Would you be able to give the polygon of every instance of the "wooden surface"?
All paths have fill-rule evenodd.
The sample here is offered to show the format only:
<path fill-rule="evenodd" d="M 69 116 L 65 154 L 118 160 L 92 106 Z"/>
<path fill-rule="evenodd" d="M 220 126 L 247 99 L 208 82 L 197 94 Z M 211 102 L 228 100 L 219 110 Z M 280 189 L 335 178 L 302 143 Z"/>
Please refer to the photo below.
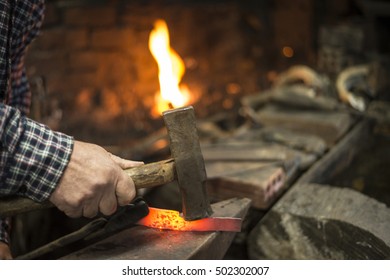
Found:
<path fill-rule="evenodd" d="M 193 232 L 165 231 L 139 226 L 135 227 L 125 230 L 108 238 L 74 253 L 64 257 L 63 259 L 86 259 L 90 260 L 105 259 L 139 260 L 150 259 L 220 259 L 224 256 L 236 233 L 228 232 Z M 224 217 L 237 217 L 244 218 L 250 206 L 250 199 L 232 199 L 217 203 L 212 205 L 214 216 Z"/>
<path fill-rule="evenodd" d="M 342 171 L 345 167 L 349 165 L 369 136 L 371 127 L 370 122 L 366 121 L 357 124 L 344 138 L 306 172 L 298 179 L 297 184 L 300 184 L 313 182 L 326 184 L 327 180 L 336 174 Z"/>
<path fill-rule="evenodd" d="M 288 187 L 287 183 L 301 171 L 306 169 L 318 159 L 316 155 L 293 149 L 284 145 L 262 142 L 250 137 L 246 141 L 244 137 L 230 141 L 204 145 L 202 146 L 202 150 L 205 161 L 206 170 L 208 175 L 207 186 L 208 194 L 217 201 L 234 197 L 245 197 L 252 200 L 252 207 L 259 209 L 268 209 L 272 204 L 283 192 Z"/>
<path fill-rule="evenodd" d="M 171 182 L 175 179 L 176 175 L 175 168 L 175 163 L 173 159 L 161 161 L 130 168 L 125 170 L 126 174 L 132 178 L 137 189 L 154 187 L 162 185 Z"/>
<path fill-rule="evenodd" d="M 282 128 L 305 133 L 309 133 L 320 137 L 325 140 L 327 144 L 332 145 L 345 134 L 354 121 L 348 113 L 340 112 L 317 111 L 311 110 L 298 110 L 282 108 L 273 105 L 269 105 L 257 112 L 257 121 L 262 124 L 268 126 L 276 126 Z"/>
<path fill-rule="evenodd" d="M 259 141 L 244 141 L 233 141 L 222 143 L 211 144 L 202 146 L 202 151 L 204 159 L 207 164 L 211 162 L 237 162 L 235 163 L 244 162 L 248 162 L 250 161 L 260 163 L 268 162 L 269 163 L 283 163 L 287 166 L 294 162 L 298 162 L 300 168 L 305 169 L 317 159 L 316 155 L 307 153 L 297 150 L 292 149 L 286 146 L 273 143 L 267 143 Z"/>
<path fill-rule="evenodd" d="M 11 217 L 15 215 L 27 212 L 32 211 L 54 207 L 54 205 L 49 201 L 45 201 L 41 203 L 36 202 L 30 199 L 22 197 L 8 197 L 6 198 L 1 198 L 0 201 L 0 218 L 9 217 Z"/>
<path fill-rule="evenodd" d="M 314 154 L 319 156 L 323 155 L 328 148 L 324 140 L 318 136 L 307 133 L 294 132 L 290 130 L 277 127 L 268 126 L 266 127 L 258 128 L 249 130 L 234 137 L 235 140 L 240 141 L 249 141 L 256 142 L 254 141 L 272 143 L 281 145 L 285 145 L 287 147 L 310 154 Z"/>

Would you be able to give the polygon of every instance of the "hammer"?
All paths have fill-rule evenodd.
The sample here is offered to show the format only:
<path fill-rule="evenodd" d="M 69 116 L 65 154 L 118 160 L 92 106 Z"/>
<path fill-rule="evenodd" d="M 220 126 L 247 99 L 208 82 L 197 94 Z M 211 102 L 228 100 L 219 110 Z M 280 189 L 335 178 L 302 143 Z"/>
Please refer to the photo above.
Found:
<path fill-rule="evenodd" d="M 196 220 L 208 217 L 212 214 L 210 203 L 208 199 L 205 184 L 206 178 L 206 174 L 204 162 L 200 147 L 199 139 L 196 126 L 196 121 L 193 106 L 164 111 L 163 118 L 167 129 L 170 142 L 171 155 L 170 159 L 143 165 L 124 170 L 134 181 L 136 189 L 156 187 L 177 180 L 179 186 L 182 199 L 182 212 L 185 220 Z M 41 203 L 37 203 L 27 198 L 17 197 L 0 199 L 0 217 L 7 217 L 29 211 L 53 207 L 54 205 L 47 200 Z"/>

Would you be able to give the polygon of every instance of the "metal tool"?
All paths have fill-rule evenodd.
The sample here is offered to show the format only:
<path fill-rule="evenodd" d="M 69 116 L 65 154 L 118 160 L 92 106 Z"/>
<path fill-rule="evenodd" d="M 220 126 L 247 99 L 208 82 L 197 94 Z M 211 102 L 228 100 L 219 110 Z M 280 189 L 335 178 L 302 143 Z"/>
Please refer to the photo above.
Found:
<path fill-rule="evenodd" d="M 137 197 L 131 204 L 119 208 L 115 214 L 109 217 L 100 217 L 88 223 L 76 231 L 66 235 L 32 251 L 20 256 L 16 257 L 16 259 L 28 260 L 41 258 L 50 253 L 54 253 L 69 245 L 80 244 L 84 247 L 101 240 L 120 231 L 127 229 L 133 226 L 138 225 L 164 230 L 187 231 L 208 231 L 241 232 L 242 219 L 233 217 L 210 217 L 194 221 L 186 221 L 178 211 L 148 207 L 146 203 L 141 197 Z"/>
<path fill-rule="evenodd" d="M 133 226 L 137 221 L 149 214 L 149 207 L 143 199 L 138 197 L 130 204 L 119 208 L 115 214 L 109 217 L 100 217 L 88 223 L 78 230 L 53 241 L 45 245 L 23 255 L 17 257 L 16 259 L 37 259 L 47 254 L 71 244 L 78 242 L 82 240 L 90 244 L 110 235 Z"/>
<path fill-rule="evenodd" d="M 149 214 L 136 222 L 136 224 L 158 229 L 165 230 L 188 231 L 221 231 L 240 232 L 241 228 L 242 218 L 222 217 L 210 217 L 199 220 L 191 221 L 187 221 L 182 217 L 178 211 L 163 209 L 149 207 Z"/>
<path fill-rule="evenodd" d="M 170 260 L 199 259 L 203 260 L 222 259 L 231 245 L 237 232 L 217 231 L 196 232 L 190 231 L 162 230 L 150 228 L 142 226 L 134 226 L 114 234 L 106 238 L 60 258 L 67 260 Z M 244 219 L 251 205 L 251 200 L 247 198 L 233 198 L 211 204 L 214 214 L 210 217 L 231 217 Z"/>
<path fill-rule="evenodd" d="M 159 186 L 177 180 L 182 196 L 182 210 L 185 220 L 195 220 L 204 218 L 209 216 L 212 212 L 205 188 L 206 175 L 203 157 L 201 151 L 197 132 L 195 116 L 193 106 L 170 110 L 163 113 L 164 121 L 168 131 L 168 135 L 170 139 L 170 146 L 172 155 L 171 159 L 135 167 L 125 170 L 125 171 L 133 180 L 137 189 Z M 38 203 L 26 198 L 10 198 L 0 200 L 0 217 L 6 217 L 32 210 L 46 208 L 55 206 L 48 201 L 42 203 Z"/>

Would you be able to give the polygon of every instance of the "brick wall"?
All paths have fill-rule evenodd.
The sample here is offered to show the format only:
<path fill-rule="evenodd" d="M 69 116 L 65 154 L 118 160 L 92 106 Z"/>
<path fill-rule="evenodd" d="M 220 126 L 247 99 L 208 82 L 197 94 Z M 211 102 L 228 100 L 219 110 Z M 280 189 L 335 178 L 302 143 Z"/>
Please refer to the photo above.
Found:
<path fill-rule="evenodd" d="M 27 59 L 29 77 L 44 76 L 49 99 L 55 99 L 64 113 L 58 129 L 84 140 L 99 142 L 115 142 L 118 137 L 142 136 L 152 132 L 161 122 L 151 118 L 150 111 L 154 101 L 154 94 L 158 91 L 157 66 L 148 49 L 148 37 L 155 20 L 161 18 L 167 21 L 171 36 L 171 45 L 185 61 L 187 69 L 183 82 L 187 84 L 192 92 L 200 97 L 195 105 L 197 116 L 201 118 L 223 110 L 231 110 L 239 106 L 239 99 L 242 95 L 257 92 L 268 85 L 267 71 L 273 70 L 273 57 L 280 55 L 280 50 L 275 49 L 273 27 L 269 21 L 274 19 L 269 13 L 269 1 L 248 0 L 202 1 L 189 0 L 185 1 L 161 1 L 157 0 L 145 1 L 103 0 L 47 0 L 46 17 L 41 36 L 32 44 Z"/>

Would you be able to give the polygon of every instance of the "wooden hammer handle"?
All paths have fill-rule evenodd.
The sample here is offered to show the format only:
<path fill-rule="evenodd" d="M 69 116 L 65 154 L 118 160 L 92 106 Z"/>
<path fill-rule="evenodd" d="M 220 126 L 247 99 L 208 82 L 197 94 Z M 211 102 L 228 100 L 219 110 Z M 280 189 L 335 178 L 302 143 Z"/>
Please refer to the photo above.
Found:
<path fill-rule="evenodd" d="M 176 176 L 175 168 L 175 164 L 173 159 L 168 159 L 170 160 L 166 160 L 148 164 L 142 165 L 124 170 L 132 179 L 134 182 L 136 189 L 155 187 L 174 181 Z"/>
<path fill-rule="evenodd" d="M 176 176 L 175 169 L 175 164 L 173 159 L 166 160 L 157 162 L 138 166 L 124 170 L 132 179 L 134 182 L 136 189 L 155 187 L 174 181 Z M 36 202 L 30 199 L 21 197 L 11 197 L 9 198 L 4 198 L 0 200 L 0 218 L 13 216 L 19 214 L 30 211 L 49 208 L 54 206 L 51 202 L 47 200 L 41 203 Z"/>

